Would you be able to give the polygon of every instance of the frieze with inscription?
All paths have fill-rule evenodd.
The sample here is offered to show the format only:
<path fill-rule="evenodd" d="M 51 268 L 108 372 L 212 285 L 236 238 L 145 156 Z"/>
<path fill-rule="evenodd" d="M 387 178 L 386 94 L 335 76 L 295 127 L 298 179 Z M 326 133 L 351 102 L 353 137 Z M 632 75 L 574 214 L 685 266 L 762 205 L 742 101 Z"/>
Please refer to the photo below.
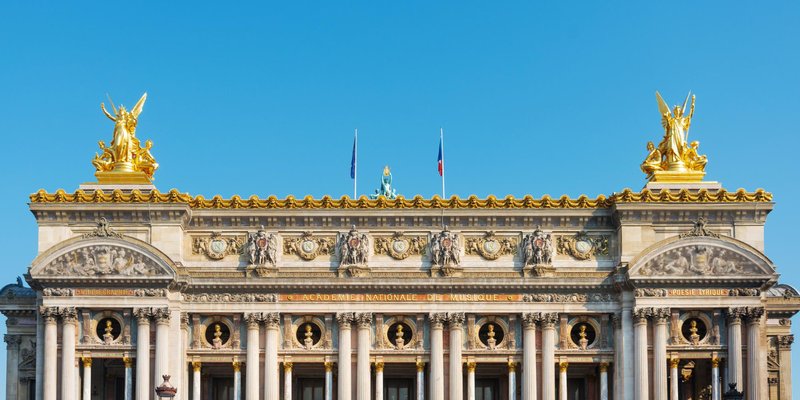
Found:
<path fill-rule="evenodd" d="M 43 268 L 42 273 L 46 275 L 99 276 L 119 275 L 126 276 L 143 276 L 166 275 L 165 271 L 152 260 L 142 254 L 120 246 L 110 245 L 92 245 L 73 250 L 58 257 Z"/>

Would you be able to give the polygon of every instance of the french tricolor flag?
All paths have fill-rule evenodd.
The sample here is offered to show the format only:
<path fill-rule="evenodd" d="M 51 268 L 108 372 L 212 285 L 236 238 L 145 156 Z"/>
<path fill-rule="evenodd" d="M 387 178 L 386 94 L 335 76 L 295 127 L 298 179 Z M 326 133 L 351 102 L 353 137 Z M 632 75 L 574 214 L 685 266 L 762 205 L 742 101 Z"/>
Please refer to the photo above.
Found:
<path fill-rule="evenodd" d="M 444 137 L 440 136 L 440 140 L 438 154 L 438 172 L 440 176 L 443 176 L 444 171 L 443 152 L 443 138 Z"/>

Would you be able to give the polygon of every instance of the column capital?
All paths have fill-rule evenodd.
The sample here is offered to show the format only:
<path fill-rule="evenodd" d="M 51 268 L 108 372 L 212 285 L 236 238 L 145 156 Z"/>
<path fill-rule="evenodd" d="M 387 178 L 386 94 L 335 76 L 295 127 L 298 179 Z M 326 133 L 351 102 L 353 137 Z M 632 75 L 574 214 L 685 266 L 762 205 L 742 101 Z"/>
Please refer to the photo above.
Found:
<path fill-rule="evenodd" d="M 373 318 L 373 313 L 357 313 L 355 316 L 355 320 L 357 323 L 359 329 L 369 329 L 371 326 Z"/>
<path fill-rule="evenodd" d="M 383 372 L 384 368 L 384 362 L 382 361 L 377 361 L 374 363 L 375 371 L 378 372 Z"/>
<path fill-rule="evenodd" d="M 670 366 L 670 368 L 676 368 L 679 366 L 680 360 L 679 358 L 672 358 L 669 360 Z"/>
<path fill-rule="evenodd" d="M 156 321 L 157 324 L 169 324 L 171 317 L 171 313 L 168 307 L 164 307 L 160 308 L 155 308 L 152 313 L 153 317 Z"/>
<path fill-rule="evenodd" d="M 641 307 L 632 309 L 632 316 L 634 320 L 634 325 L 641 324 L 646 324 L 648 319 L 652 318 L 655 310 L 651 307 Z"/>
<path fill-rule="evenodd" d="M 606 372 L 608 371 L 609 363 L 607 362 L 601 362 L 599 365 L 599 370 L 602 374 L 602 372 Z"/>
<path fill-rule="evenodd" d="M 191 364 L 194 372 L 200 372 L 202 367 L 202 363 L 199 361 L 193 361 Z"/>
<path fill-rule="evenodd" d="M 553 312 L 551 313 L 541 313 L 540 323 L 541 323 L 543 329 L 554 329 L 556 324 L 559 323 L 559 317 L 558 313 Z"/>
<path fill-rule="evenodd" d="M 666 324 L 671 316 L 670 308 L 666 307 L 659 307 L 657 308 L 653 308 L 653 318 L 656 324 Z"/>
<path fill-rule="evenodd" d="M 125 368 L 132 368 L 133 364 L 133 360 L 131 357 L 125 356 L 122 359 L 122 360 L 124 364 Z"/>
<path fill-rule="evenodd" d="M 780 335 L 776 337 L 778 344 L 779 349 L 782 350 L 791 350 L 792 345 L 794 340 L 794 335 L 792 334 L 788 334 L 790 335 Z"/>
<path fill-rule="evenodd" d="M 136 319 L 138 324 L 150 324 L 150 319 L 152 315 L 152 310 L 149 308 L 136 308 L 133 310 L 133 314 Z"/>
<path fill-rule="evenodd" d="M 711 360 L 711 364 L 712 368 L 717 368 L 719 367 L 720 359 L 717 357 L 712 357 Z"/>
<path fill-rule="evenodd" d="M 233 361 L 232 363 L 232 367 L 234 372 L 240 372 L 241 368 L 241 362 L 237 361 Z"/>
<path fill-rule="evenodd" d="M 538 322 L 541 318 L 541 313 L 535 312 L 531 312 L 527 313 L 523 313 L 521 319 L 524 329 L 535 329 Z"/>
<path fill-rule="evenodd" d="M 263 315 L 260 313 L 245 313 L 243 318 L 247 325 L 248 329 L 258 329 L 260 324 L 263 319 Z"/>
<path fill-rule="evenodd" d="M 5 334 L 4 336 L 4 340 L 7 344 L 8 351 L 9 350 L 16 350 L 19 348 L 21 341 L 21 335 L 15 335 Z"/>
<path fill-rule="evenodd" d="M 341 329 L 350 329 L 352 324 L 355 319 L 355 314 L 352 312 L 345 312 L 341 313 L 337 313 L 336 318 L 337 322 Z"/>
<path fill-rule="evenodd" d="M 81 357 L 81 361 L 84 368 L 90 368 L 92 365 L 92 358 L 90 357 Z"/>
<path fill-rule="evenodd" d="M 515 372 L 517 368 L 518 363 L 512 360 L 508 360 L 507 365 L 508 372 Z"/>
<path fill-rule="evenodd" d="M 270 312 L 262 314 L 262 319 L 267 329 L 279 329 L 280 325 L 280 314 L 277 312 Z"/>
<path fill-rule="evenodd" d="M 467 371 L 470 372 L 474 372 L 476 369 L 477 363 L 473 360 L 466 362 Z"/>
<path fill-rule="evenodd" d="M 465 313 L 461 312 L 455 312 L 453 313 L 447 313 L 447 320 L 449 329 L 462 329 L 464 323 L 465 317 Z"/>
<path fill-rule="evenodd" d="M 745 311 L 745 316 L 749 324 L 756 324 L 760 323 L 761 319 L 765 312 L 765 307 L 747 307 Z"/>
<path fill-rule="evenodd" d="M 332 372 L 334 367 L 334 365 L 335 363 L 331 361 L 325 361 L 324 364 L 325 372 Z"/>
<path fill-rule="evenodd" d="M 438 329 L 442 329 L 443 328 L 443 324 L 447 321 L 447 314 L 445 313 L 430 313 L 428 317 L 430 321 L 431 327 L 432 328 Z"/>
<path fill-rule="evenodd" d="M 61 308 L 59 313 L 61 317 L 64 324 L 77 324 L 77 309 L 74 307 L 65 307 Z"/>
<path fill-rule="evenodd" d="M 729 324 L 740 324 L 742 320 L 746 313 L 747 309 L 746 307 L 730 307 L 726 312 L 726 317 Z"/>
<path fill-rule="evenodd" d="M 568 362 L 564 361 L 560 362 L 559 363 L 559 371 L 563 373 L 567 371 L 569 364 Z"/>
<path fill-rule="evenodd" d="M 424 371 L 425 366 L 425 362 L 420 359 L 419 359 L 417 360 L 416 361 L 416 370 L 417 372 L 421 372 Z"/>
<path fill-rule="evenodd" d="M 59 311 L 57 307 L 40 306 L 39 311 L 40 314 L 44 320 L 45 323 L 54 324 L 57 322 L 57 318 L 59 315 Z"/>
<path fill-rule="evenodd" d="M 283 364 L 284 372 L 291 372 L 293 368 L 293 362 L 289 361 L 284 361 Z"/>

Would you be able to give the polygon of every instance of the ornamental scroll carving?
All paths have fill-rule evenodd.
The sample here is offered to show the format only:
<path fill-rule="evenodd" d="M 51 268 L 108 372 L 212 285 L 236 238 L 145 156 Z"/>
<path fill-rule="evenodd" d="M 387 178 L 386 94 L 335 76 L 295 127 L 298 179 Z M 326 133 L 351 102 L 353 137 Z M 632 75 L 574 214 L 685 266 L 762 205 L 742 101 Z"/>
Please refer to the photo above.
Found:
<path fill-rule="evenodd" d="M 403 260 L 412 255 L 423 255 L 428 244 L 427 237 L 419 236 L 404 236 L 402 232 L 395 232 L 392 237 L 375 237 L 374 250 L 375 254 L 386 254 L 397 260 Z"/>
<path fill-rule="evenodd" d="M 617 297 L 615 294 L 605 293 L 574 293 L 562 294 L 556 293 L 544 294 L 538 293 L 540 294 L 523 294 L 522 298 L 522 302 L 560 303 L 576 303 L 599 302 L 609 302 L 616 301 Z"/>
<path fill-rule="evenodd" d="M 284 254 L 289 255 L 296 255 L 304 260 L 312 260 L 321 255 L 331 255 L 335 248 L 335 239 L 331 237 L 316 237 L 310 232 L 304 232 L 300 238 L 290 238 L 284 239 Z"/>
<path fill-rule="evenodd" d="M 761 273 L 760 269 L 745 257 L 730 250 L 718 247 L 705 245 L 692 245 L 669 250 L 658 255 L 649 261 L 639 269 L 638 274 L 645 276 L 687 276 L 710 275 L 720 276 L 741 275 L 757 275 Z"/>
<path fill-rule="evenodd" d="M 579 232 L 572 236 L 557 236 L 557 254 L 568 255 L 578 260 L 588 260 L 594 256 L 602 255 L 605 256 L 609 255 L 609 235 L 589 235 L 584 232 Z"/>
<path fill-rule="evenodd" d="M 516 253 L 518 245 L 518 239 L 515 237 L 499 237 L 495 235 L 495 232 L 489 231 L 481 238 L 466 238 L 465 253 L 468 255 L 479 255 L 485 259 L 490 260 L 495 260 L 504 255 L 512 255 Z"/>
<path fill-rule="evenodd" d="M 210 236 L 194 237 L 192 243 L 192 254 L 204 255 L 212 260 L 220 260 L 227 256 L 239 254 L 242 250 L 244 243 L 244 237 L 223 237 L 219 232 L 212 232 Z"/>
<path fill-rule="evenodd" d="M 183 296 L 185 301 L 189 302 L 206 303 L 276 303 L 278 300 L 278 295 L 273 293 L 266 294 L 264 293 L 199 293 L 195 294 L 184 294 Z"/>
<path fill-rule="evenodd" d="M 65 253 L 49 263 L 43 268 L 42 273 L 46 275 L 98 276 L 118 275 L 127 276 L 145 276 L 166 275 L 166 272 L 151 259 L 138 252 L 120 246 L 110 245 L 94 245 L 84 247 Z"/>

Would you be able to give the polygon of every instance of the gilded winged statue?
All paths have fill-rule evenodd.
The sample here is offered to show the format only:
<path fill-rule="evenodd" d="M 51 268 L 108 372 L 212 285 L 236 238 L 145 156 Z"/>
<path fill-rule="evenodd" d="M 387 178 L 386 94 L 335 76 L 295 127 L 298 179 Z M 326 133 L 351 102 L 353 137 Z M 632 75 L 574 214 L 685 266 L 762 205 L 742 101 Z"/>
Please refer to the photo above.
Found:
<path fill-rule="evenodd" d="M 92 162 L 96 169 L 98 174 L 111 173 L 144 174 L 148 181 L 153 180 L 153 175 L 158 166 L 150 151 L 152 147 L 152 142 L 148 140 L 143 148 L 136 136 L 136 127 L 145 102 L 147 98 L 146 92 L 129 112 L 122 104 L 117 108 L 111 103 L 113 114 L 109 113 L 104 104 L 101 102 L 101 109 L 106 116 L 115 123 L 111 144 L 107 147 L 103 141 L 98 142 L 103 154 L 96 154 Z"/>
<path fill-rule="evenodd" d="M 652 179 L 663 172 L 671 173 L 673 180 L 675 175 L 699 175 L 702 179 L 707 161 L 706 156 L 698 154 L 699 141 L 688 142 L 688 134 L 695 108 L 695 96 L 690 93 L 682 105 L 670 109 L 658 91 L 656 97 L 660 113 L 662 117 L 662 125 L 664 129 L 664 135 L 657 147 L 650 141 L 647 145 L 648 154 L 640 168 Z M 689 103 L 689 112 L 685 112 Z"/>

